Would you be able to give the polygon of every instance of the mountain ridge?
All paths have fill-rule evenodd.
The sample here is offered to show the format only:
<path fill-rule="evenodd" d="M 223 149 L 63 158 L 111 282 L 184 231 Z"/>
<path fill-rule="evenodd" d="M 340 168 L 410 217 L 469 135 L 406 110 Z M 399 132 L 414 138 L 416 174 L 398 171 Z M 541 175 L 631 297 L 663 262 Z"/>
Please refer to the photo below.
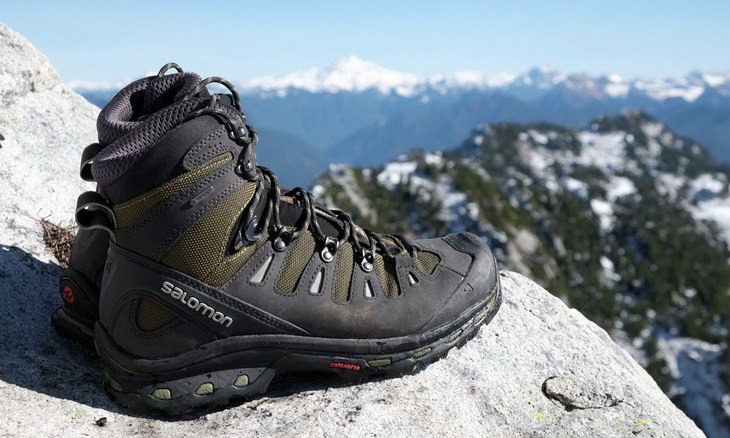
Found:
<path fill-rule="evenodd" d="M 516 97 L 527 98 L 538 96 L 534 91 L 519 92 L 524 89 L 550 90 L 559 84 L 574 89 L 587 82 L 605 98 L 624 97 L 631 92 L 645 95 L 655 100 L 664 100 L 675 96 L 690 102 L 696 100 L 706 89 L 715 89 L 725 96 L 730 96 L 730 72 L 711 72 L 691 71 L 681 78 L 643 78 L 625 79 L 617 74 L 609 73 L 594 75 L 577 72 L 564 74 L 549 64 L 534 67 L 520 74 L 504 73 L 490 75 L 468 70 L 451 74 L 421 75 L 388 69 L 371 61 L 363 60 L 353 54 L 335 61 L 327 66 L 313 68 L 280 76 L 263 76 L 235 82 L 243 94 L 264 93 L 265 96 L 284 97 L 288 90 L 297 90 L 316 93 L 359 92 L 374 90 L 384 94 L 396 94 L 407 98 L 428 90 L 444 92 L 451 88 L 477 89 L 506 92 Z M 69 85 L 77 91 L 84 92 L 118 89 L 129 81 L 96 82 L 84 81 L 70 81 Z"/>
<path fill-rule="evenodd" d="M 451 75 L 422 76 L 390 70 L 356 57 L 348 57 L 330 65 L 280 77 L 261 78 L 237 83 L 244 100 L 244 109 L 255 127 L 279 130 L 303 139 L 324 153 L 333 162 L 360 165 L 378 165 L 416 147 L 432 151 L 456 146 L 472 127 L 482 122 L 549 122 L 564 125 L 584 125 L 597 116 L 617 114 L 626 109 L 635 108 L 651 114 L 680 134 L 694 138 L 710 150 L 716 160 L 730 162 L 730 72 L 712 73 L 691 72 L 683 78 L 626 80 L 616 75 L 565 74 L 550 66 L 537 67 L 518 75 L 509 74 L 489 76 L 476 72 L 464 72 Z M 116 91 L 92 89 L 76 88 L 90 101 L 102 107 Z M 299 185 L 306 185 L 311 181 L 301 181 Z"/>

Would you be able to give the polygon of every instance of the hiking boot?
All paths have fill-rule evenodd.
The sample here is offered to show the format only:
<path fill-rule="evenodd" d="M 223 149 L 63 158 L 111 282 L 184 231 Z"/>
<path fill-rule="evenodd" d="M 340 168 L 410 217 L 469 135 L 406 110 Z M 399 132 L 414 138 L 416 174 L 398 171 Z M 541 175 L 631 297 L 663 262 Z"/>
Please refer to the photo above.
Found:
<path fill-rule="evenodd" d="M 228 82 L 219 78 L 201 79 L 190 72 L 140 80 L 125 87 L 99 115 L 99 140 L 107 146 L 95 157 L 91 169 L 99 191 L 82 194 L 76 216 L 81 226 L 107 229 L 112 235 L 102 280 L 98 322 L 95 329 L 97 349 L 104 363 L 107 392 L 122 405 L 136 411 L 179 414 L 195 408 L 225 406 L 231 399 L 250 398 L 264 392 L 277 374 L 302 371 L 332 372 L 357 378 L 378 374 L 401 375 L 446 355 L 451 348 L 462 345 L 495 315 L 501 301 L 496 262 L 483 240 L 467 232 L 419 241 L 392 235 L 380 235 L 358 227 L 346 213 L 317 204 L 310 193 L 302 189 L 283 190 L 271 170 L 257 165 L 254 149 L 258 137 L 241 112 L 238 94 Z M 140 96 L 164 86 L 175 101 L 151 113 Z M 230 93 L 208 95 L 205 87 L 216 82 L 228 88 Z M 136 120 L 137 126 L 129 132 L 118 128 Z"/>
<path fill-rule="evenodd" d="M 109 234 L 106 230 L 80 228 L 76 234 L 68 267 L 62 273 L 59 282 L 59 290 L 62 300 L 62 306 L 55 311 L 51 319 L 52 324 L 59 334 L 87 345 L 92 345 L 94 336 L 94 325 L 98 319 L 99 297 L 103 269 L 109 244 Z M 170 82 L 158 81 L 156 89 L 150 88 L 145 95 L 141 116 L 155 111 L 174 102 L 174 94 L 166 93 L 165 87 L 171 86 Z M 108 143 L 100 142 L 88 146 L 83 152 L 80 169 L 80 178 L 91 182 L 95 181 L 91 172 L 91 165 L 95 157 Z M 130 120 L 118 127 L 120 134 L 132 131 L 141 122 Z M 179 74 L 183 71 L 176 63 L 169 63 L 162 67 L 156 77 L 160 78 L 171 69 L 175 69 Z"/>

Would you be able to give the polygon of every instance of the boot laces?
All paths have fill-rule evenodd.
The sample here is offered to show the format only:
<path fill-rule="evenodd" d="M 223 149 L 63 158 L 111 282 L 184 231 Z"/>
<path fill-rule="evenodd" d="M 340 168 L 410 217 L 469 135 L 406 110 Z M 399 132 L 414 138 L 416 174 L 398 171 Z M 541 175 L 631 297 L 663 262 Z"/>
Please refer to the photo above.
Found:
<path fill-rule="evenodd" d="M 240 97 L 234 86 L 225 79 L 218 77 L 211 77 L 203 80 L 181 100 L 193 99 L 210 84 L 217 83 L 228 89 L 235 108 L 237 117 L 233 117 L 220 102 L 221 94 L 213 94 L 207 106 L 193 112 L 186 117 L 186 121 L 202 115 L 212 115 L 226 124 L 231 138 L 244 147 L 236 166 L 236 172 L 240 175 L 256 182 L 256 187 L 238 234 L 241 238 L 235 244 L 235 251 L 246 245 L 243 241 L 256 242 L 271 223 L 274 229 L 274 249 L 281 251 L 308 230 L 325 243 L 320 253 L 325 261 L 331 261 L 339 245 L 350 242 L 363 270 L 370 272 L 373 268 L 375 252 L 391 257 L 405 253 L 415 258 L 418 247 L 412 240 L 398 235 L 382 235 L 356 225 L 350 215 L 338 209 L 329 209 L 316 201 L 313 194 L 300 186 L 283 194 L 297 202 L 302 209 L 302 214 L 293 227 L 282 225 L 280 211 L 283 190 L 279 185 L 277 176 L 269 168 L 255 164 L 254 149 L 258 141 L 258 136 L 253 128 L 246 121 L 246 117 L 241 111 Z M 318 218 L 327 219 L 335 219 L 340 224 L 342 229 L 336 238 L 327 235 L 322 231 Z M 265 196 L 263 211 L 258 213 L 256 208 Z"/>

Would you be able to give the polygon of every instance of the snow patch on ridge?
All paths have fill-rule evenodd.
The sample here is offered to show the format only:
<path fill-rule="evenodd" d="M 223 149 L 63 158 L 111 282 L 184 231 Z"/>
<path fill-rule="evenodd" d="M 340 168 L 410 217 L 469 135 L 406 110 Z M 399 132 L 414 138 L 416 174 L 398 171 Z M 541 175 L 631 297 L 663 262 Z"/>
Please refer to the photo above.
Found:
<path fill-rule="evenodd" d="M 726 389 L 720 377 L 723 367 L 722 355 L 723 349 L 720 345 L 712 344 L 700 340 L 689 338 L 670 338 L 668 339 L 659 339 L 658 344 L 659 351 L 665 359 L 674 381 L 670 390 L 670 395 L 682 395 L 682 401 L 685 406 L 685 412 L 699 420 L 704 431 L 710 436 L 725 436 L 726 426 L 720 423 L 718 417 L 714 413 L 717 406 L 722 406 L 728 415 L 728 404 Z"/>
<path fill-rule="evenodd" d="M 730 244 L 730 198 L 713 199 L 700 203 L 696 206 L 692 206 L 688 207 L 694 218 L 698 220 L 708 220 L 716 223 L 721 233 L 721 237 L 725 240 L 726 243 Z"/>
<path fill-rule="evenodd" d="M 377 175 L 377 181 L 391 191 L 399 184 L 404 183 L 408 180 L 408 177 L 414 173 L 417 166 L 415 162 L 408 162 L 410 161 L 402 162 L 397 161 L 395 162 L 391 162 L 387 164 L 382 172 Z"/>
<path fill-rule="evenodd" d="M 613 176 L 610 182 L 607 186 L 607 199 L 613 202 L 618 198 L 636 193 L 637 193 L 637 189 L 633 181 L 628 178 L 620 176 Z"/>
<path fill-rule="evenodd" d="M 625 167 L 626 163 L 624 145 L 625 147 L 625 136 L 623 132 L 604 134 L 584 131 L 578 134 L 579 139 L 584 146 L 581 151 L 581 155 L 577 159 L 578 163 L 586 166 L 591 165 L 614 171 Z"/>
<path fill-rule="evenodd" d="M 690 181 L 672 174 L 662 173 L 656 176 L 657 189 L 662 195 L 667 196 L 672 200 L 677 200 L 678 197 L 683 196 L 685 207 L 697 221 L 710 221 L 716 224 L 720 232 L 720 236 L 726 243 L 730 244 L 730 195 L 726 194 L 727 178 L 723 173 L 711 174 L 702 174 Z"/>

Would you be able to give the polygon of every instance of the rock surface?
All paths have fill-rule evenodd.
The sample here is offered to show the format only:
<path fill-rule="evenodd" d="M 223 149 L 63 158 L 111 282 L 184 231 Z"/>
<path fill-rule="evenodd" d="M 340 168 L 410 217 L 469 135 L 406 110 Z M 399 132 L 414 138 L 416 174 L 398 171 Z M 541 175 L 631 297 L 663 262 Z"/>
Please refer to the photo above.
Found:
<path fill-rule="evenodd" d="M 24 243 L 23 249 L 46 263 L 50 259 L 36 238 L 40 230 L 38 219 L 46 217 L 55 222 L 72 219 L 77 196 L 84 190 L 92 186 L 83 183 L 77 175 L 82 149 L 96 140 L 95 120 L 99 110 L 62 83 L 49 61 L 20 35 L 0 23 L 0 134 L 5 138 L 0 143 L 0 242 L 3 253 L 10 247 Z M 0 265 L 0 274 L 8 269 Z"/>
<path fill-rule="evenodd" d="M 162 417 L 133 415 L 118 408 L 103 394 L 101 364 L 87 349 L 58 337 L 49 324 L 50 314 L 60 303 L 55 287 L 60 270 L 43 244 L 39 218 L 48 216 L 55 221 L 70 221 L 78 192 L 88 188 L 78 178 L 78 162 L 82 148 L 94 140 L 95 109 L 61 83 L 47 60 L 21 37 L 0 23 L 0 132 L 4 137 L 0 151 L 0 216 L 0 296 L 3 300 L 0 327 L 0 436 L 293 436 L 594 437 L 703 437 L 693 423 L 667 399 L 647 373 L 608 337 L 605 332 L 525 277 L 503 271 L 504 303 L 496 318 L 461 350 L 413 375 L 398 379 L 376 379 L 364 384 L 349 384 L 324 376 L 289 376 L 274 382 L 267 396 L 226 410 L 174 420 Z"/>

